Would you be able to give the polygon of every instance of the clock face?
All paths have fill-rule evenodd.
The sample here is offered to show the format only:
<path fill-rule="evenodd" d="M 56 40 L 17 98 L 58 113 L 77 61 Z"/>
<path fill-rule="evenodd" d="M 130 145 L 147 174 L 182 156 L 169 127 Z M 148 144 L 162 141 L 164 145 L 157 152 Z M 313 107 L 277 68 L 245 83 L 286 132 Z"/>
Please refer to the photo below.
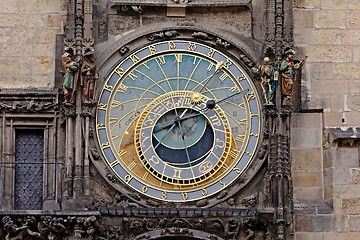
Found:
<path fill-rule="evenodd" d="M 241 176 L 253 159 L 259 143 L 262 121 L 259 97 L 254 85 L 243 69 L 229 56 L 209 46 L 186 40 L 173 40 L 160 42 L 149 45 L 133 53 L 118 64 L 104 82 L 98 100 L 96 111 L 96 130 L 97 140 L 103 156 L 108 166 L 119 179 L 133 189 L 149 197 L 165 201 L 180 202 L 197 200 L 208 197 L 224 189 Z"/>

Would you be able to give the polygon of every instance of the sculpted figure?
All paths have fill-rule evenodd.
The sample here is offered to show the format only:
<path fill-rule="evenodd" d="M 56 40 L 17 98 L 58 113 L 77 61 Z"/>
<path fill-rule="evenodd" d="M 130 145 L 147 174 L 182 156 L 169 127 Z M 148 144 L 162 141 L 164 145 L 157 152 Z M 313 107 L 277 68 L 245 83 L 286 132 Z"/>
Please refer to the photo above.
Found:
<path fill-rule="evenodd" d="M 9 216 L 6 216 L 2 218 L 3 227 L 6 233 L 5 240 L 21 240 L 26 238 L 24 237 L 29 237 L 32 239 L 39 239 L 42 237 L 40 233 L 34 232 L 30 230 L 26 224 L 20 227 L 17 226 L 12 220 Z"/>
<path fill-rule="evenodd" d="M 259 66 L 260 75 L 261 79 L 261 85 L 266 105 L 267 104 L 274 104 L 275 102 L 275 92 L 277 84 L 275 77 L 275 71 L 273 66 L 271 65 L 269 57 L 265 57 L 263 60 L 263 64 Z"/>
<path fill-rule="evenodd" d="M 294 63 L 294 61 L 295 51 L 292 49 L 288 49 L 285 53 L 286 57 L 282 62 L 280 66 L 280 70 L 282 74 L 282 86 L 283 104 L 286 105 L 291 105 L 291 98 L 293 90 L 293 87 L 296 76 L 296 70 L 298 70 L 305 62 L 307 58 L 307 56 L 306 55 L 304 59 L 297 63 Z"/>
<path fill-rule="evenodd" d="M 74 103 L 74 98 L 73 94 L 74 82 L 75 76 L 78 69 L 77 62 L 73 61 L 71 52 L 66 49 L 65 50 L 65 51 L 61 58 L 63 68 L 61 72 L 63 75 L 63 91 L 65 99 L 65 103 Z"/>
<path fill-rule="evenodd" d="M 95 63 L 95 52 L 91 50 L 87 50 L 89 51 L 85 51 L 83 65 L 82 63 L 81 72 L 81 84 L 83 88 L 82 93 L 82 99 L 83 103 L 92 103 L 94 99 L 94 95 L 95 83 L 98 79 L 97 70 Z"/>

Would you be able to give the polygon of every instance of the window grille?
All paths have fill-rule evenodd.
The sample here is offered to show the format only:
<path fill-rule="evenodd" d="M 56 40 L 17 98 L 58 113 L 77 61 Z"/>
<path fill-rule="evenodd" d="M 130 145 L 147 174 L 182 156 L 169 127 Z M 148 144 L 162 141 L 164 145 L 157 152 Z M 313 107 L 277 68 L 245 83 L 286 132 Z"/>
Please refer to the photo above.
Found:
<path fill-rule="evenodd" d="M 44 132 L 40 129 L 16 129 L 15 148 L 15 183 L 14 206 L 15 210 L 41 210 L 43 202 L 43 167 L 44 145 Z"/>

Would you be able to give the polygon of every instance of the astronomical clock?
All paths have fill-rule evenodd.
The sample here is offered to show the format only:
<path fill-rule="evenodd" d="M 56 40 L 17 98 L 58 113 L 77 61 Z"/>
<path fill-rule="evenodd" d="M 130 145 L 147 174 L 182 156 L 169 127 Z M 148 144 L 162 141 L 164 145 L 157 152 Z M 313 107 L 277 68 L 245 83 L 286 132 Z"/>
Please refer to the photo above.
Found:
<path fill-rule="evenodd" d="M 254 164 L 262 137 L 263 119 L 260 99 L 257 88 L 243 64 L 233 55 L 212 44 L 192 38 L 164 38 L 157 41 L 150 41 L 132 50 L 128 48 L 123 57 L 118 57 L 108 69 L 106 76 L 99 88 L 95 113 L 95 141 L 101 154 L 103 166 L 112 177 L 112 184 L 120 191 L 129 196 L 138 195 L 135 199 L 148 199 L 148 202 L 197 204 L 199 200 L 220 199 L 215 196 L 226 195 Z"/>

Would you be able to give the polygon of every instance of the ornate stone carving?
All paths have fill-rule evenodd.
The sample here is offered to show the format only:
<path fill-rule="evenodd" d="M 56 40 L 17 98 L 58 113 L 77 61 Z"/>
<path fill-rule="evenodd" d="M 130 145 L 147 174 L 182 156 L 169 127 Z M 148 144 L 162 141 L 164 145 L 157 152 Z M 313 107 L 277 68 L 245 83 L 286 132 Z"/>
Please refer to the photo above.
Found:
<path fill-rule="evenodd" d="M 124 55 L 128 52 L 130 51 L 130 47 L 127 45 L 124 46 L 119 49 L 119 53 L 123 56 Z"/>
<path fill-rule="evenodd" d="M 216 44 L 219 46 L 224 47 L 222 48 L 228 49 L 231 45 L 231 44 L 219 38 L 216 39 Z"/>
<path fill-rule="evenodd" d="M 241 201 L 241 205 L 242 203 L 245 207 L 249 208 L 253 208 L 256 207 L 257 203 L 258 203 L 257 198 L 257 194 L 253 194 L 252 196 L 245 198 L 244 197 Z"/>
<path fill-rule="evenodd" d="M 121 11 L 126 12 L 130 10 L 134 11 L 135 12 L 140 14 L 142 13 L 144 9 L 143 6 L 137 5 L 139 6 L 129 6 L 125 5 L 127 6 L 121 6 Z"/>
<path fill-rule="evenodd" d="M 194 32 L 192 35 L 193 38 L 201 39 L 206 40 L 213 40 L 213 38 L 206 33 L 202 32 Z"/>
<path fill-rule="evenodd" d="M 170 30 L 172 31 L 165 31 L 154 33 L 150 35 L 147 36 L 148 40 L 153 41 L 157 39 L 172 38 L 176 37 L 176 36 L 180 35 L 178 31 L 174 30 Z"/>
<path fill-rule="evenodd" d="M 55 107 L 55 104 L 51 102 L 43 102 L 45 101 L 38 102 L 34 100 L 29 100 L 25 101 L 13 101 L 12 103 L 0 102 L 0 110 L 5 110 L 9 112 L 38 112 L 48 110 Z"/>

